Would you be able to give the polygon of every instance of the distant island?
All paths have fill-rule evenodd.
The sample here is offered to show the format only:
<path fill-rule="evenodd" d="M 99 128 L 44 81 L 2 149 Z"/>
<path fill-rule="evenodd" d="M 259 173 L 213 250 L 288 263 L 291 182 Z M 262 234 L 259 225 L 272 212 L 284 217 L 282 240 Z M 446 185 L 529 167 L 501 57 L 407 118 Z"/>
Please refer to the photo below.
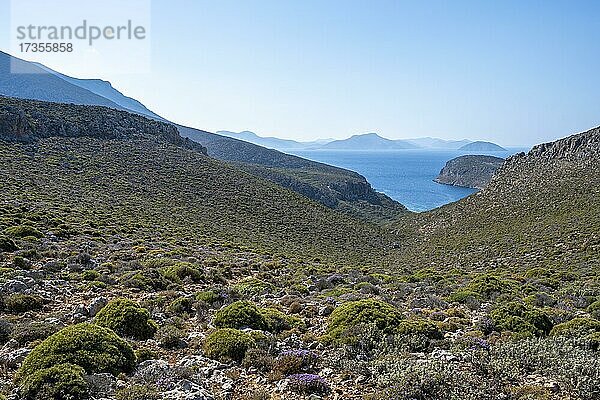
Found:
<path fill-rule="evenodd" d="M 244 141 L 269 148 L 284 151 L 313 150 L 331 150 L 352 151 L 361 150 L 365 151 L 419 149 L 428 150 L 450 150 L 473 151 L 507 151 L 500 146 L 490 142 L 480 141 L 472 141 L 467 139 L 455 140 L 448 140 L 430 137 L 407 139 L 391 139 L 385 138 L 376 133 L 357 134 L 345 139 L 322 139 L 304 142 L 270 136 L 262 136 L 250 131 L 235 132 L 223 130 L 215 132 L 219 135 Z"/>
<path fill-rule="evenodd" d="M 375 133 L 367 133 L 369 134 L 354 135 L 347 139 L 340 140 L 336 140 L 321 146 L 322 149 L 335 150 L 386 150 L 409 149 L 415 149 L 419 147 L 403 140 L 392 140 L 384 138 Z"/>
<path fill-rule="evenodd" d="M 494 143 L 482 141 L 474 141 L 476 142 L 469 143 L 459 148 L 459 150 L 464 151 L 487 151 L 494 152 L 507 151 L 506 149 Z"/>
<path fill-rule="evenodd" d="M 464 155 L 448 161 L 438 176 L 434 181 L 438 183 L 456 186 L 479 189 L 485 188 L 498 168 L 503 164 L 505 160 L 497 157 L 482 155 Z"/>

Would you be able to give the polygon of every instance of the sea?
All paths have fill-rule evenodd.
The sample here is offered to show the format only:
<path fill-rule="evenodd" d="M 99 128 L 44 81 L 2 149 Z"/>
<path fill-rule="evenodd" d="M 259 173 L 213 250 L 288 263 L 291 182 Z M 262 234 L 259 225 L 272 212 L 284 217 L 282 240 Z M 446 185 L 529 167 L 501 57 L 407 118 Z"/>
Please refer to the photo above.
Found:
<path fill-rule="evenodd" d="M 495 152 L 467 152 L 456 150 L 424 150 L 420 149 L 377 151 L 301 150 L 287 152 L 304 158 L 355 171 L 366 177 L 374 189 L 385 194 L 404 205 L 411 211 L 420 212 L 427 211 L 458 200 L 470 195 L 477 190 L 441 184 L 433 181 L 438 175 L 446 162 L 461 155 L 472 154 L 490 155 L 503 158 L 530 149 L 524 148 L 508 148 L 507 151 Z"/>

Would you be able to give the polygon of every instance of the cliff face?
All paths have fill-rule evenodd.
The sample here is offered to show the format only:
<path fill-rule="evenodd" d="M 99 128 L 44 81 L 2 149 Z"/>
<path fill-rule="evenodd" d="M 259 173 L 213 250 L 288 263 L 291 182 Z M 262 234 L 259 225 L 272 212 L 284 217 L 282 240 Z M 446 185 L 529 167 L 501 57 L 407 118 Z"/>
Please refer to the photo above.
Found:
<path fill-rule="evenodd" d="M 501 158 L 491 156 L 475 155 L 466 155 L 448 161 L 438 176 L 434 181 L 443 184 L 472 188 L 481 189 L 485 188 L 491 179 L 496 170 L 503 164 L 505 160 Z"/>
<path fill-rule="evenodd" d="M 101 106 L 85 106 L 24 100 L 4 97 L 0 97 L 0 139 L 5 141 L 30 142 L 43 138 L 56 137 L 89 137 L 101 139 L 118 139 L 122 140 L 140 135 L 149 135 L 172 144 L 206 154 L 206 149 L 199 144 L 180 136 L 177 128 L 173 125 L 152 120 L 138 115 Z"/>

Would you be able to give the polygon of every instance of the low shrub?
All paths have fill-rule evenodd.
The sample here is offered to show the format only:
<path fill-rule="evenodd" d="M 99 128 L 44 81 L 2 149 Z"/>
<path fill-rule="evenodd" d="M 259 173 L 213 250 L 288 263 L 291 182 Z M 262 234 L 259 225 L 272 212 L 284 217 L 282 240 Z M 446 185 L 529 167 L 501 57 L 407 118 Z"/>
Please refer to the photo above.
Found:
<path fill-rule="evenodd" d="M 178 262 L 174 264 L 160 269 L 160 272 L 164 277 L 172 282 L 180 284 L 184 280 L 187 278 L 194 282 L 199 282 L 203 280 L 204 276 L 202 272 L 198 268 L 192 264 L 187 262 Z"/>
<path fill-rule="evenodd" d="M 254 343 L 250 335 L 236 329 L 226 328 L 215 330 L 207 337 L 204 343 L 204 350 L 209 358 L 225 361 L 229 360 L 240 361 L 244 358 L 247 350 L 252 347 Z"/>
<path fill-rule="evenodd" d="M 44 236 L 39 230 L 31 226 L 27 225 L 20 225 L 16 226 L 12 226 L 4 230 L 5 234 L 11 237 L 20 238 L 31 237 L 40 238 Z"/>
<path fill-rule="evenodd" d="M 274 360 L 267 350 L 256 348 L 252 348 L 247 350 L 244 358 L 241 365 L 245 368 L 254 368 L 264 373 L 270 372 L 272 369 L 274 364 Z"/>
<path fill-rule="evenodd" d="M 273 368 L 273 371 L 278 375 L 282 377 L 288 376 L 294 374 L 311 372 L 315 369 L 318 358 L 317 354 L 309 350 L 292 350 L 283 352 L 280 356 L 276 358 Z"/>
<path fill-rule="evenodd" d="M 8 312 L 13 313 L 24 313 L 24 312 L 40 310 L 44 304 L 44 300 L 40 297 L 36 295 L 33 295 L 17 293 L 4 297 L 2 301 L 4 309 Z"/>
<path fill-rule="evenodd" d="M 14 327 L 9 321 L 2 319 L 0 321 L 0 345 L 1 345 L 7 342 L 11 337 Z"/>
<path fill-rule="evenodd" d="M 588 306 L 587 310 L 590 314 L 592 318 L 599 319 L 600 319 L 600 300 L 597 300 Z"/>
<path fill-rule="evenodd" d="M 553 336 L 579 337 L 583 337 L 588 335 L 592 335 L 596 333 L 600 333 L 600 321 L 592 318 L 576 318 L 571 320 L 557 325 L 551 330 L 550 335 Z"/>
<path fill-rule="evenodd" d="M 468 301 L 473 299 L 477 299 L 479 297 L 478 293 L 472 291 L 466 290 L 461 290 L 454 292 L 446 297 L 447 301 L 452 302 L 464 303 Z"/>
<path fill-rule="evenodd" d="M 156 335 L 159 345 L 164 348 L 170 349 L 181 348 L 185 346 L 185 343 L 182 339 L 183 333 L 180 329 L 173 325 L 166 325 L 158 330 Z"/>
<path fill-rule="evenodd" d="M 218 302 L 225 300 L 224 296 L 214 291 L 204 291 L 196 293 L 195 297 L 197 301 L 203 302 L 211 306 Z"/>
<path fill-rule="evenodd" d="M 235 302 L 217 311 L 213 322 L 216 327 L 221 328 L 232 328 L 236 329 L 249 328 L 259 330 L 268 330 L 268 324 L 261 310 L 252 302 L 243 300 Z"/>
<path fill-rule="evenodd" d="M 415 317 L 413 318 L 407 319 L 400 321 L 394 332 L 400 335 L 422 335 L 430 339 L 440 339 L 443 335 L 440 329 L 434 322 L 423 318 Z"/>
<path fill-rule="evenodd" d="M 326 380 L 319 375 L 311 374 L 295 374 L 288 377 L 288 388 L 293 391 L 298 393 L 309 394 L 325 394 L 330 392 L 330 387 Z"/>
<path fill-rule="evenodd" d="M 60 325 L 43 322 L 26 322 L 15 325 L 11 337 L 11 338 L 17 341 L 22 347 L 33 342 L 45 339 L 62 329 Z"/>
<path fill-rule="evenodd" d="M 139 271 L 134 274 L 127 277 L 125 281 L 125 285 L 129 287 L 134 287 L 146 291 L 153 291 L 166 290 L 170 283 L 171 282 L 156 270 L 154 269 L 145 269 L 147 270 Z"/>
<path fill-rule="evenodd" d="M 144 362 L 143 361 L 158 359 L 158 355 L 156 352 L 151 349 L 147 348 L 141 348 L 134 351 L 135 354 L 137 364 Z"/>
<path fill-rule="evenodd" d="M 502 305 L 493 310 L 490 315 L 497 329 L 501 331 L 508 331 L 513 332 L 522 336 L 529 336 L 531 335 L 541 337 L 549 334 L 553 326 L 552 322 L 548 314 L 541 310 L 528 305 L 517 302 L 512 302 Z"/>
<path fill-rule="evenodd" d="M 38 370 L 24 379 L 20 388 L 20 394 L 24 400 L 39 400 L 60 399 L 81 400 L 91 398 L 88 389 L 88 385 L 84 378 L 84 369 L 79 366 L 71 364 L 60 364 L 44 369 Z"/>
<path fill-rule="evenodd" d="M 403 317 L 399 310 L 389 304 L 373 299 L 366 299 L 362 300 L 348 302 L 336 308 L 329 317 L 327 330 L 326 332 L 328 337 L 334 339 L 338 339 L 345 335 L 351 329 L 363 324 L 374 325 L 379 330 L 385 333 L 393 333 L 397 328 L 403 319 Z"/>
<path fill-rule="evenodd" d="M 301 319 L 293 316 L 289 316 L 278 310 L 273 308 L 260 309 L 266 323 L 267 329 L 270 332 L 277 333 L 292 329 L 301 327 L 303 324 Z"/>
<path fill-rule="evenodd" d="M 250 277 L 244 279 L 235 285 L 234 284 L 234 289 L 243 296 L 250 297 L 267 293 L 274 291 L 274 286 L 269 283 L 254 277 Z"/>
<path fill-rule="evenodd" d="M 186 314 L 193 314 L 194 299 L 187 297 L 179 297 L 171 302 L 167 307 L 167 311 L 173 314 L 179 315 Z"/>
<path fill-rule="evenodd" d="M 87 374 L 100 373 L 110 373 L 114 375 L 124 372 L 130 372 L 135 367 L 135 354 L 127 342 L 120 338 L 111 330 L 90 323 L 83 323 L 65 328 L 54 334 L 37 346 L 33 350 L 26 358 L 17 372 L 16 377 L 17 382 L 21 382 L 38 371 L 62 364 L 72 364 L 83 368 Z"/>
<path fill-rule="evenodd" d="M 18 247 L 13 240 L 3 235 L 0 235 L 0 252 L 13 252 L 18 250 Z"/>
<path fill-rule="evenodd" d="M 504 294 L 512 294 L 516 292 L 518 288 L 518 284 L 516 281 L 505 279 L 492 275 L 484 274 L 476 277 L 467 285 L 466 290 L 477 294 L 484 299 L 491 299 Z"/>
<path fill-rule="evenodd" d="M 120 298 L 111 301 L 103 308 L 99 311 L 94 320 L 97 325 L 111 329 L 120 335 L 141 340 L 152 338 L 156 332 L 157 326 L 155 322 L 150 319 L 150 315 L 148 311 L 129 299 Z"/>

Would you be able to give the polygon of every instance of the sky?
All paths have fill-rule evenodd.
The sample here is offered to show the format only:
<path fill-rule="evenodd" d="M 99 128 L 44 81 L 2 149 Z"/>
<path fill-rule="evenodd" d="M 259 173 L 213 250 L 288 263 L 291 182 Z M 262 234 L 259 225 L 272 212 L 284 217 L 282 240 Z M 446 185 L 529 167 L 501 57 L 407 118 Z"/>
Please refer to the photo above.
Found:
<path fill-rule="evenodd" d="M 525 146 L 545 142 L 600 125 L 600 30 L 598 24 L 600 1 L 507 1 L 292 0 L 152 0 L 150 14 L 150 66 L 136 73 L 110 70 L 91 77 L 83 66 L 58 59 L 49 67 L 77 77 L 106 79 L 122 92 L 141 101 L 152 110 L 172 121 L 207 130 L 250 130 L 261 135 L 303 140 L 346 137 L 371 131 L 395 139 L 429 136 L 450 139 L 489 140 L 507 146 Z M 0 49 L 10 48 L 10 0 L 0 0 Z M 86 12 L 86 0 L 74 11 L 56 9 L 62 13 Z"/>

